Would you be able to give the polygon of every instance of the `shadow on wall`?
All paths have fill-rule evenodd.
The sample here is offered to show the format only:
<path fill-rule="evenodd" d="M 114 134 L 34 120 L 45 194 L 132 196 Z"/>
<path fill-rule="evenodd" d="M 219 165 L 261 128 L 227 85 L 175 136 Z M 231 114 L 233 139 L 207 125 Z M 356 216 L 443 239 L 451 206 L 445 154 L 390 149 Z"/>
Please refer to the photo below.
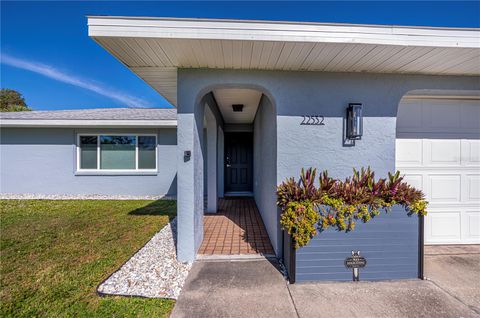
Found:
<path fill-rule="evenodd" d="M 129 215 L 138 216 L 143 216 L 147 215 L 154 216 L 168 216 L 170 222 L 176 215 L 176 200 L 164 200 L 160 199 L 150 203 L 140 208 L 133 210 L 128 213 Z"/>
<path fill-rule="evenodd" d="M 175 176 L 172 181 L 167 193 L 167 195 L 171 196 L 175 196 L 177 193 L 177 174 L 176 172 Z"/>

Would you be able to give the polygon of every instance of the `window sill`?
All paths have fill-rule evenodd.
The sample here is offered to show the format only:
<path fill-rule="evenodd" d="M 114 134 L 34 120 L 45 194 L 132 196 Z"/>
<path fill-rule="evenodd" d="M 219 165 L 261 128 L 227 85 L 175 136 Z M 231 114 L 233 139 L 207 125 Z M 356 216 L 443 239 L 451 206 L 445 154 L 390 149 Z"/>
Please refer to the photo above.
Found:
<path fill-rule="evenodd" d="M 154 176 L 158 175 L 158 171 L 105 171 L 98 170 L 94 171 L 77 171 L 75 172 L 75 176 Z"/>

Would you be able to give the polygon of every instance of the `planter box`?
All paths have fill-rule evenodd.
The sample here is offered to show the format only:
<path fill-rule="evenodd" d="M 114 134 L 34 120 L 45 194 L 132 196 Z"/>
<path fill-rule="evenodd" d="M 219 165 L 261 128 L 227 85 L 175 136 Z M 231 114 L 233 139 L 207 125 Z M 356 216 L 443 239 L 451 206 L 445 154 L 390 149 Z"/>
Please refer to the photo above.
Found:
<path fill-rule="evenodd" d="M 358 221 L 353 232 L 339 232 L 333 228 L 320 232 L 305 246 L 297 250 L 294 249 L 292 240 L 288 233 L 284 232 L 284 263 L 287 269 L 291 283 L 309 281 L 352 281 L 352 270 L 345 267 L 344 262 L 347 257 L 351 256 L 351 251 L 360 251 L 361 256 L 366 257 L 367 263 L 365 268 L 360 269 L 360 280 L 382 280 L 423 278 L 423 218 L 413 215 L 409 217 L 402 206 L 394 206 L 389 214 L 382 211 L 380 215 L 366 223 Z"/>

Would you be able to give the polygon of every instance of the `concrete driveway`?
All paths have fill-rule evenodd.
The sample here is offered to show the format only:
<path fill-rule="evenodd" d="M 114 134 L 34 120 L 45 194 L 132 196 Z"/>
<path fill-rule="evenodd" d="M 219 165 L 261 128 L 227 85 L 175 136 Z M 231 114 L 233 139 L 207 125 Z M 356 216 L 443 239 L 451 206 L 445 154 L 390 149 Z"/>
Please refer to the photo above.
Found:
<path fill-rule="evenodd" d="M 469 307 L 480 315 L 480 245 L 456 245 L 454 246 L 429 246 L 425 247 L 425 277 L 444 291 Z"/>
<path fill-rule="evenodd" d="M 195 263 L 185 285 L 184 289 L 172 313 L 172 317 L 362 317 L 480 317 L 480 273 L 480 246 L 468 246 L 466 247 L 431 247 L 426 248 L 425 263 L 427 280 L 407 280 L 401 281 L 334 283 L 329 282 L 288 285 L 278 270 L 276 263 L 265 260 L 200 262 Z"/>

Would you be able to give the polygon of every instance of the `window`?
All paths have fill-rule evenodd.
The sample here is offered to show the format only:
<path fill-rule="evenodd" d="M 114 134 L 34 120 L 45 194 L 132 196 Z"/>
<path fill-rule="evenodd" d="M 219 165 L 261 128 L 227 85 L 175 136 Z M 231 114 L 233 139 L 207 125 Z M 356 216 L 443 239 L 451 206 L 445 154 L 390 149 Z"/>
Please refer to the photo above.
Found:
<path fill-rule="evenodd" d="M 98 136 L 80 136 L 80 169 L 97 169 L 97 142 Z"/>
<path fill-rule="evenodd" d="M 152 170 L 156 170 L 156 163 L 157 159 L 156 150 L 156 135 L 138 135 L 116 134 L 114 135 L 78 135 L 78 151 L 77 155 L 78 161 L 78 170 L 96 170 L 115 171 L 120 170 L 125 171 Z"/>
<path fill-rule="evenodd" d="M 114 170 L 118 169 L 127 170 L 131 170 L 136 169 L 136 136 L 105 136 L 103 134 L 100 138 L 100 169 L 105 170 Z"/>

